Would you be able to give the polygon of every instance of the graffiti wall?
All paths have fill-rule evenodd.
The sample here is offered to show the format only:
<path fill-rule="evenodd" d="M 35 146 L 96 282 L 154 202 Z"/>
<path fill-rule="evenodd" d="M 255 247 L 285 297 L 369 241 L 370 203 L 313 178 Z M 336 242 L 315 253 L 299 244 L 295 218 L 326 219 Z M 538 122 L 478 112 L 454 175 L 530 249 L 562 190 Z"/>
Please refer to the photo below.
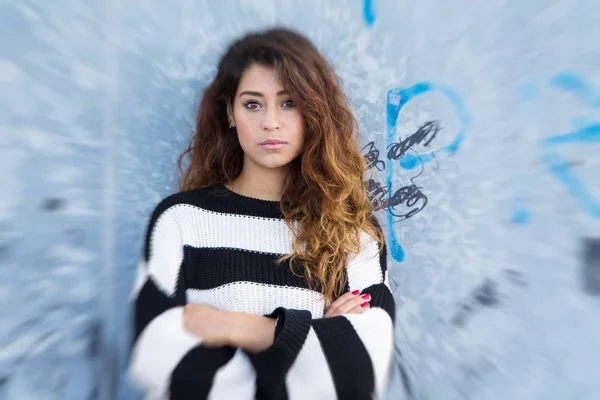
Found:
<path fill-rule="evenodd" d="M 191 133 L 193 114 L 203 88 L 214 74 L 218 57 L 230 40 L 246 31 L 283 23 L 304 32 L 326 53 L 342 79 L 360 123 L 363 151 L 369 167 L 368 192 L 387 233 L 391 279 L 397 303 L 397 353 L 389 399 L 596 399 L 600 394 L 600 111 L 600 5 L 590 1 L 545 2 L 404 0 L 282 1 L 141 0 L 92 2 L 0 1 L 0 183 L 0 399 L 135 399 L 139 397 L 124 378 L 128 341 L 128 297 L 147 219 L 155 203 L 176 189 L 176 159 Z"/>

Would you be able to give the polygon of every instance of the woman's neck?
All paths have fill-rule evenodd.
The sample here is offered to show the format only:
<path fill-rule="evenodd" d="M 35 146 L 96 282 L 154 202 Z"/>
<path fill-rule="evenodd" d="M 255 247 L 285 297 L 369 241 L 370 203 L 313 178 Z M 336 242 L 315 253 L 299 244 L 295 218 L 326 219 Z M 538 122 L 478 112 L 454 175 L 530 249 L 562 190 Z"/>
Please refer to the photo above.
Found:
<path fill-rule="evenodd" d="M 275 201 L 280 201 L 282 196 L 282 190 L 283 184 L 287 171 L 284 169 L 255 169 L 244 166 L 243 170 L 237 178 L 228 183 L 229 189 L 238 194 L 245 196 L 264 200 Z"/>

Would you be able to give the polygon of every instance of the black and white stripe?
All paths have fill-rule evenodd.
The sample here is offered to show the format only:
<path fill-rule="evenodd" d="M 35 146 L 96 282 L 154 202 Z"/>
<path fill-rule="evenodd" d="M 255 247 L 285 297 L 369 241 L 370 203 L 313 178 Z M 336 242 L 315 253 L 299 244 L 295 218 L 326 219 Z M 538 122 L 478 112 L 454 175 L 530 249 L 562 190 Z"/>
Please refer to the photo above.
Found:
<path fill-rule="evenodd" d="M 134 381 L 145 390 L 147 399 L 254 399 L 336 399 L 369 399 L 384 392 L 393 352 L 394 301 L 388 286 L 385 251 L 379 254 L 377 243 L 366 234 L 361 237 L 362 251 L 350 259 L 347 268 L 347 289 L 372 294 L 371 307 L 362 314 L 323 318 L 325 304 L 320 293 L 311 289 L 304 278 L 276 259 L 291 251 L 292 235 L 276 203 L 240 196 L 220 185 L 212 188 L 175 194 L 162 201 L 155 209 L 148 226 L 143 259 L 140 263 L 133 295 L 135 302 L 135 339 L 131 357 L 130 374 Z M 212 349 L 202 346 L 202 340 L 186 332 L 182 325 L 182 308 L 187 302 L 203 303 L 221 309 L 279 318 L 277 334 L 273 346 L 258 354 L 249 354 L 239 349 L 228 348 Z"/>

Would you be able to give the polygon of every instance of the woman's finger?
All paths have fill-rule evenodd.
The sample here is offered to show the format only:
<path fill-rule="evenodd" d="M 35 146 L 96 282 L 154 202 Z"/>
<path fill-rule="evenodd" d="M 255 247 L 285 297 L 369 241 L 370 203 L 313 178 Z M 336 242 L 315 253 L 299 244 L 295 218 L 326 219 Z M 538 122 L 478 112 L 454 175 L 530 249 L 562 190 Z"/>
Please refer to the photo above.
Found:
<path fill-rule="evenodd" d="M 338 314 L 344 314 L 348 313 L 352 310 L 357 307 L 364 307 L 370 302 L 371 298 L 369 294 L 363 294 L 356 297 L 346 302 L 338 308 Z"/>
<path fill-rule="evenodd" d="M 327 316 L 335 316 L 345 314 L 358 307 L 365 308 L 368 304 L 371 299 L 370 294 L 365 294 L 358 296 L 353 296 L 353 297 L 329 312 Z"/>
<path fill-rule="evenodd" d="M 353 299 L 357 298 L 360 293 L 359 289 L 351 292 L 347 292 L 334 301 L 328 308 L 326 311 L 325 316 L 326 317 L 330 316 L 334 313 L 347 302 L 352 300 Z"/>
<path fill-rule="evenodd" d="M 365 303 L 361 303 L 361 305 L 357 306 L 346 313 L 349 314 L 358 314 L 362 313 L 370 307 L 370 305 L 368 301 L 363 302 Z"/>

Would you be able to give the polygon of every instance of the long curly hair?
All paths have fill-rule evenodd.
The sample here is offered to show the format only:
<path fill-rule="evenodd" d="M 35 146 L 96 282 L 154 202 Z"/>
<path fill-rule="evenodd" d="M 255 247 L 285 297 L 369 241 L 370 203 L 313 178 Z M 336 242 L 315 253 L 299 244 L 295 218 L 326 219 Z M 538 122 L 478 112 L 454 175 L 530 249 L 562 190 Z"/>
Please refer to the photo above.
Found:
<path fill-rule="evenodd" d="M 286 222 L 294 234 L 292 252 L 282 257 L 280 261 L 288 260 L 292 266 L 301 266 L 301 271 L 310 283 L 322 293 L 326 301 L 331 302 L 344 292 L 346 287 L 346 265 L 350 254 L 360 252 L 360 232 L 365 232 L 380 243 L 379 249 L 383 248 L 383 233 L 377 223 L 364 180 L 366 161 L 360 150 L 357 123 L 347 99 L 342 92 L 340 83 L 331 66 L 310 41 L 299 33 L 283 28 L 275 28 L 264 31 L 251 33 L 234 42 L 220 60 L 216 76 L 204 92 L 197 115 L 194 134 L 187 148 L 179 158 L 178 165 L 181 172 L 180 190 L 187 191 L 230 182 L 241 173 L 244 155 L 234 129 L 228 126 L 227 105 L 232 104 L 243 72 L 252 64 L 273 67 L 278 74 L 284 87 L 289 90 L 303 118 L 305 133 L 304 147 L 301 155 L 290 164 L 288 173 L 283 185 L 280 206 Z M 190 157 L 186 169 L 182 167 L 185 157 Z"/>

